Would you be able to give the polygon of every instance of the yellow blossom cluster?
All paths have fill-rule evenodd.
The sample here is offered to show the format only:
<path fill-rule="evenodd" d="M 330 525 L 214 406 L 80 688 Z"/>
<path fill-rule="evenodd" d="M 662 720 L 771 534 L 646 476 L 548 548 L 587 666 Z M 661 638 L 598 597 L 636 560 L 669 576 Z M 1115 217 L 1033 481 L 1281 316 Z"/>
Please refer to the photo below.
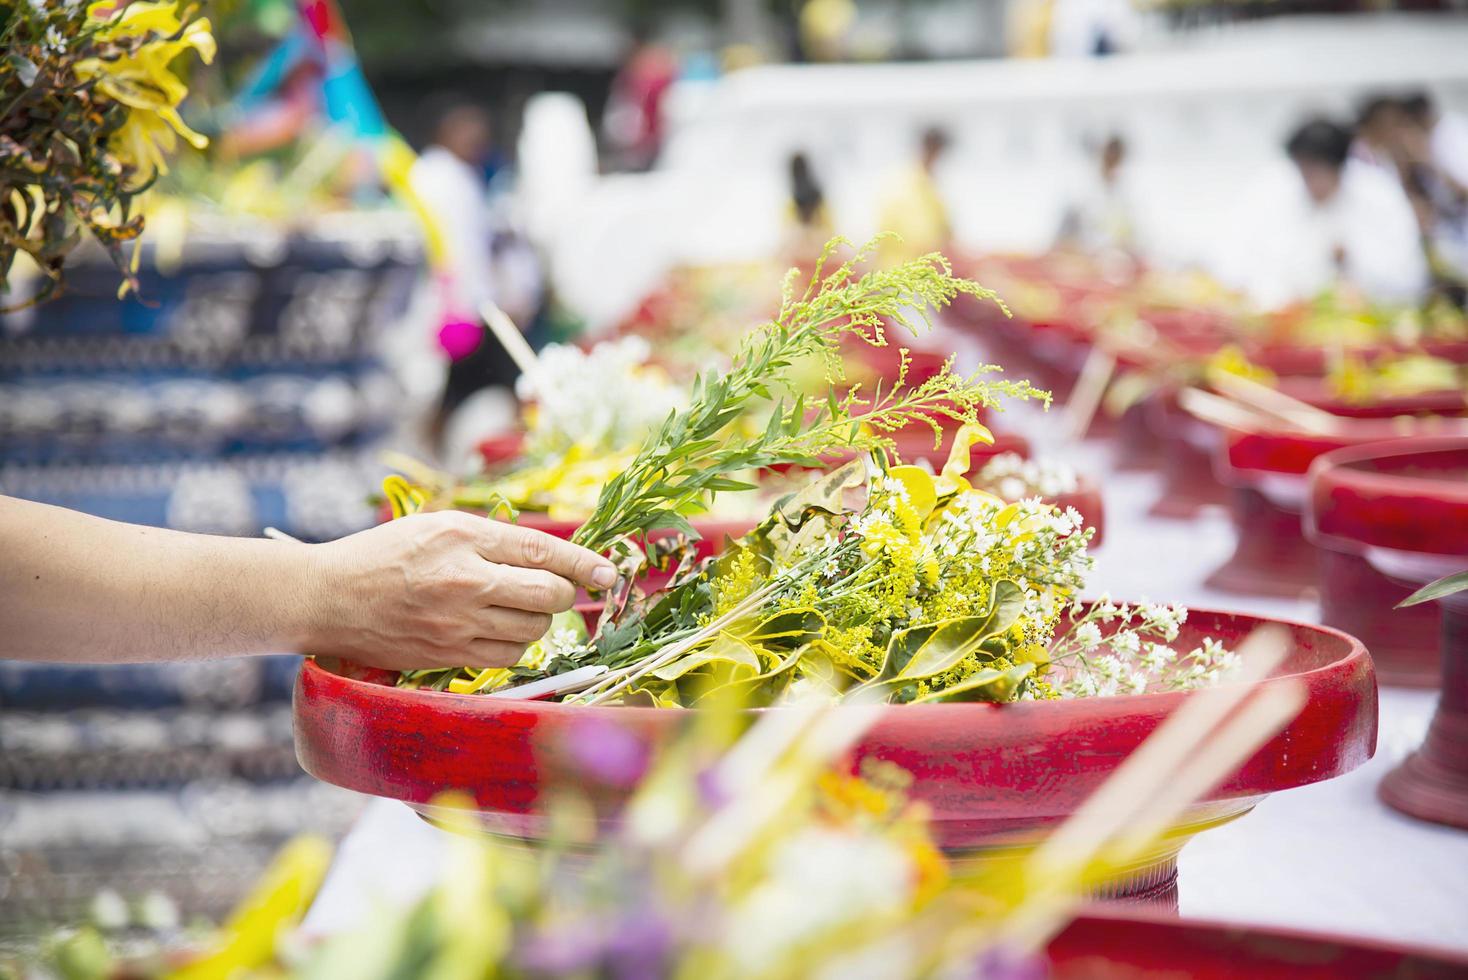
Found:
<path fill-rule="evenodd" d="M 145 181 L 155 172 L 168 173 L 166 156 L 175 150 L 180 136 L 197 148 L 208 146 L 207 138 L 188 127 L 177 110 L 189 89 L 174 72 L 173 64 L 184 52 L 194 51 L 205 64 L 211 63 L 217 49 L 208 18 L 185 21 L 176 2 L 146 2 L 142 0 L 122 5 L 113 0 L 99 0 L 88 7 L 88 18 L 99 22 L 97 39 L 116 44 L 128 53 L 118 57 L 82 59 L 75 64 L 75 74 L 83 81 L 94 81 L 100 91 L 130 109 L 125 123 L 111 138 L 111 149 L 123 162 L 136 167 Z"/>

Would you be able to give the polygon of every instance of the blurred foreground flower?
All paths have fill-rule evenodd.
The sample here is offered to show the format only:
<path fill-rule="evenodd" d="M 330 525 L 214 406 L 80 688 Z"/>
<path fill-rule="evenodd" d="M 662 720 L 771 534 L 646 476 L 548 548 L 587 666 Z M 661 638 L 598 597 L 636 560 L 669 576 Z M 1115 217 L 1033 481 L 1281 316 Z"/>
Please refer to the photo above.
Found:
<path fill-rule="evenodd" d="M 357 928 L 306 947 L 292 935 L 327 866 L 325 846 L 306 838 L 288 847 L 228 924 L 197 948 L 118 962 L 97 930 L 71 933 L 49 948 L 47 963 L 25 975 L 82 979 L 113 976 L 358 978 L 601 977 L 1028 977 L 1044 975 L 1043 951 L 1090 887 L 1134 862 L 1139 852 L 1170 831 L 1186 806 L 1231 773 L 1300 710 L 1305 695 L 1299 683 L 1255 684 L 1278 666 L 1287 644 L 1281 635 L 1255 636 L 1242 683 L 1201 694 L 1176 711 L 1079 811 L 1033 851 L 1005 848 L 952 867 L 932 842 L 925 807 L 907 800 L 903 772 L 880 762 L 851 773 L 850 753 L 884 708 L 802 703 L 751 717 L 729 701 L 692 713 L 683 737 L 661 748 L 622 810 L 607 813 L 590 786 L 597 779 L 630 775 L 653 751 L 632 728 L 577 728 L 575 741 L 599 740 L 610 752 L 575 752 L 590 778 L 541 800 L 546 842 L 535 849 L 483 834 L 469 799 L 439 799 L 436 820 L 451 833 L 441 883 L 412 908 L 379 911 Z"/>

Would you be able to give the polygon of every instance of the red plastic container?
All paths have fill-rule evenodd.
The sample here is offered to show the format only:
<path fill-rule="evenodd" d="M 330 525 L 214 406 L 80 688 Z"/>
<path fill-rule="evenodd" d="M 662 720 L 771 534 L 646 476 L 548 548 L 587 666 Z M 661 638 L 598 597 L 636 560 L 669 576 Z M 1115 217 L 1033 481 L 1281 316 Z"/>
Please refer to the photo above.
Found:
<path fill-rule="evenodd" d="M 541 786 L 560 784 L 578 770 L 566 760 L 564 746 L 606 724 L 623 724 L 654 744 L 670 738 L 689 716 L 685 711 L 627 707 L 587 707 L 395 688 L 386 674 L 308 660 L 297 681 L 294 706 L 297 755 L 306 770 L 319 778 L 357 791 L 402 800 L 431 817 L 431 800 L 443 790 L 462 789 L 474 797 L 490 832 L 533 839 L 543 830 L 535 809 Z M 893 762 L 914 774 L 913 795 L 931 806 L 936 840 L 953 855 L 1031 841 L 1072 813 L 1189 693 L 1174 692 L 1049 702 L 891 706 L 856 749 L 853 765 L 868 757 Z M 1281 673 L 1304 681 L 1310 694 L 1306 709 L 1226 782 L 1186 812 L 1184 825 L 1102 894 L 1175 902 L 1176 854 L 1195 833 L 1242 816 L 1269 793 L 1332 778 L 1363 763 L 1374 753 L 1377 721 L 1375 677 L 1365 649 L 1353 638 L 1326 628 L 1286 622 L 1294 644 Z M 1186 649 L 1207 634 L 1233 644 L 1265 621 L 1254 617 L 1194 609 L 1177 644 Z M 624 795 L 602 787 L 590 799 L 603 820 L 613 820 Z"/>
<path fill-rule="evenodd" d="M 1310 539 L 1324 549 L 1358 557 L 1383 576 L 1416 586 L 1468 568 L 1468 437 L 1411 439 L 1344 449 L 1323 456 L 1312 466 L 1309 520 Z M 1423 746 L 1385 779 L 1379 789 L 1384 800 L 1397 809 L 1423 819 L 1468 829 L 1468 592 L 1441 599 L 1442 696 Z M 1383 608 L 1383 619 L 1395 615 Z"/>

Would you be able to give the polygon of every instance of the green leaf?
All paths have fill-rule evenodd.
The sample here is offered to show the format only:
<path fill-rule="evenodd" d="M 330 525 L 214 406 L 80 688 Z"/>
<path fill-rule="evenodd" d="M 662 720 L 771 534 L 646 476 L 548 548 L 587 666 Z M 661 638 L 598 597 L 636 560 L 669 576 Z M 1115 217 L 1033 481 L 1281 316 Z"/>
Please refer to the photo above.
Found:
<path fill-rule="evenodd" d="M 794 669 L 810 646 L 803 646 L 795 649 L 769 671 L 751 678 L 738 680 L 703 691 L 689 705 L 694 706 L 711 699 L 726 699 L 741 706 L 763 707 L 774 703 L 794 679 L 795 675 Z"/>
<path fill-rule="evenodd" d="M 924 679 L 948 670 L 973 653 L 980 652 L 985 641 L 1009 629 L 1018 618 L 1023 606 L 1023 593 L 1012 581 L 996 582 L 989 611 L 981 615 L 957 618 L 898 631 L 889 641 L 882 670 L 877 679 L 878 684 L 891 685 Z"/>
<path fill-rule="evenodd" d="M 622 623 L 613 625 L 602 630 L 596 639 L 595 648 L 598 654 L 604 659 L 630 647 L 642 640 L 644 633 L 644 624 L 640 618 L 633 618 Z"/>
<path fill-rule="evenodd" d="M 1468 590 L 1468 569 L 1460 572 L 1450 574 L 1423 587 L 1398 604 L 1396 608 L 1408 607 L 1431 601 Z"/>
<path fill-rule="evenodd" d="M 701 536 L 684 516 L 672 510 L 660 510 L 653 513 L 641 530 L 648 532 L 663 529 L 671 529 L 685 534 L 697 541 Z"/>
<path fill-rule="evenodd" d="M 705 490 L 717 492 L 727 492 L 757 489 L 757 485 L 743 481 L 721 477 L 714 477 L 707 480 L 704 485 Z"/>
<path fill-rule="evenodd" d="M 730 669 L 743 668 L 746 672 L 744 677 L 752 677 L 760 673 L 763 666 L 753 647 L 742 638 L 721 632 L 709 646 L 693 651 L 652 671 L 652 675 L 664 681 L 675 681 L 689 673 L 716 663 L 729 665 Z M 744 678 L 730 677 L 731 680 Z"/>
<path fill-rule="evenodd" d="M 802 646 L 818 638 L 826 627 L 826 620 L 820 612 L 811 607 L 799 607 L 777 613 L 760 622 L 748 632 L 737 632 L 739 636 L 750 644 L 784 650 Z"/>
<path fill-rule="evenodd" d="M 991 668 L 983 668 L 959 683 L 934 691 L 915 699 L 912 703 L 1007 702 L 1013 699 L 1021 684 L 1035 672 L 1034 663 L 1023 663 L 1002 671 Z"/>
<path fill-rule="evenodd" d="M 799 491 L 780 498 L 772 509 L 770 522 L 779 517 L 787 527 L 798 529 L 813 512 L 836 514 L 841 512 L 845 491 L 861 484 L 865 478 L 865 466 L 863 460 L 855 459 L 822 476 Z"/>
<path fill-rule="evenodd" d="M 38 75 L 38 66 L 33 62 L 19 53 L 11 53 L 6 56 L 5 62 L 17 72 L 17 76 L 23 85 L 28 88 L 34 84 Z"/>

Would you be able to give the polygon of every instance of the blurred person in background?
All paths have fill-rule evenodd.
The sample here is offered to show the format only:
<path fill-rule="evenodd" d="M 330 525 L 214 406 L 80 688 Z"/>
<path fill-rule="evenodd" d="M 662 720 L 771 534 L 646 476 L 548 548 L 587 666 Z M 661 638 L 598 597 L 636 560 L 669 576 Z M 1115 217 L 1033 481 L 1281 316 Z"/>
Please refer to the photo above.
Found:
<path fill-rule="evenodd" d="M 436 446 L 440 445 L 449 416 L 473 394 L 487 388 L 503 389 L 506 399 L 518 373 L 506 350 L 486 331 L 480 312 L 485 301 L 499 301 L 495 293 L 496 267 L 493 254 L 495 227 L 485 175 L 492 148 L 490 119 L 481 107 L 456 99 L 439 99 L 431 142 L 413 166 L 409 179 L 444 238 L 445 267 L 438 283 L 440 310 L 439 341 L 450 361 L 440 405 L 431 425 L 431 437 Z"/>
<path fill-rule="evenodd" d="M 935 126 L 925 129 L 920 137 L 917 161 L 891 180 L 882 198 L 879 230 L 897 233 L 901 242 L 889 240 L 883 246 L 885 259 L 896 260 L 946 248 L 950 242 L 952 227 L 948 210 L 935 177 L 936 168 L 950 145 L 950 138 L 944 129 Z"/>
<path fill-rule="evenodd" d="M 1096 153 L 1096 167 L 1087 174 L 1087 179 L 1065 208 L 1057 238 L 1057 247 L 1077 249 L 1085 252 L 1114 251 L 1132 252 L 1135 248 L 1134 214 L 1134 196 L 1125 175 L 1126 144 L 1118 134 L 1111 134 Z"/>
<path fill-rule="evenodd" d="M 1468 297 L 1468 219 L 1461 208 L 1455 213 L 1445 213 L 1436 197 L 1420 171 L 1412 171 L 1404 178 L 1404 186 L 1418 221 L 1423 251 L 1426 257 L 1431 280 L 1429 300 L 1443 300 L 1462 310 Z"/>
<path fill-rule="evenodd" d="M 1407 165 L 1427 169 L 1433 179 L 1460 198 L 1468 196 L 1468 122 L 1461 115 L 1440 111 L 1427 93 L 1416 93 L 1402 99 L 1402 155 Z"/>
<path fill-rule="evenodd" d="M 1439 112 L 1425 93 L 1402 99 L 1401 152 L 1404 184 L 1416 210 L 1436 290 L 1454 298 L 1461 307 L 1463 285 L 1468 279 L 1468 123 L 1460 116 Z"/>
<path fill-rule="evenodd" d="M 652 41 L 645 26 L 634 30 L 631 50 L 613 80 L 603 119 L 603 133 L 616 166 L 632 170 L 647 170 L 654 164 L 662 145 L 663 135 L 662 105 L 665 94 L 678 75 L 678 64 L 674 54 Z"/>
<path fill-rule="evenodd" d="M 1428 280 L 1417 220 L 1399 181 L 1383 169 L 1351 159 L 1353 131 L 1327 118 L 1313 118 L 1296 129 L 1285 144 L 1291 166 L 1260 185 L 1253 200 L 1241 207 L 1241 224 L 1225 274 L 1265 308 L 1276 308 L 1311 298 L 1329 289 L 1344 288 L 1380 304 L 1414 304 L 1422 299 Z"/>
<path fill-rule="evenodd" d="M 805 153 L 796 151 L 789 160 L 790 197 L 786 219 L 787 230 L 785 251 L 797 261 L 818 255 L 833 233 L 833 225 L 822 188 Z"/>
<path fill-rule="evenodd" d="M 1351 159 L 1385 170 L 1396 176 L 1399 167 L 1401 132 L 1405 119 L 1401 101 L 1391 95 L 1376 95 L 1366 99 L 1358 108 L 1355 135 L 1351 150 Z"/>
<path fill-rule="evenodd" d="M 1140 16 L 1130 0 L 1053 0 L 1049 20 L 1049 51 L 1052 56 L 1063 57 L 1106 56 L 1133 46 L 1140 27 Z"/>

